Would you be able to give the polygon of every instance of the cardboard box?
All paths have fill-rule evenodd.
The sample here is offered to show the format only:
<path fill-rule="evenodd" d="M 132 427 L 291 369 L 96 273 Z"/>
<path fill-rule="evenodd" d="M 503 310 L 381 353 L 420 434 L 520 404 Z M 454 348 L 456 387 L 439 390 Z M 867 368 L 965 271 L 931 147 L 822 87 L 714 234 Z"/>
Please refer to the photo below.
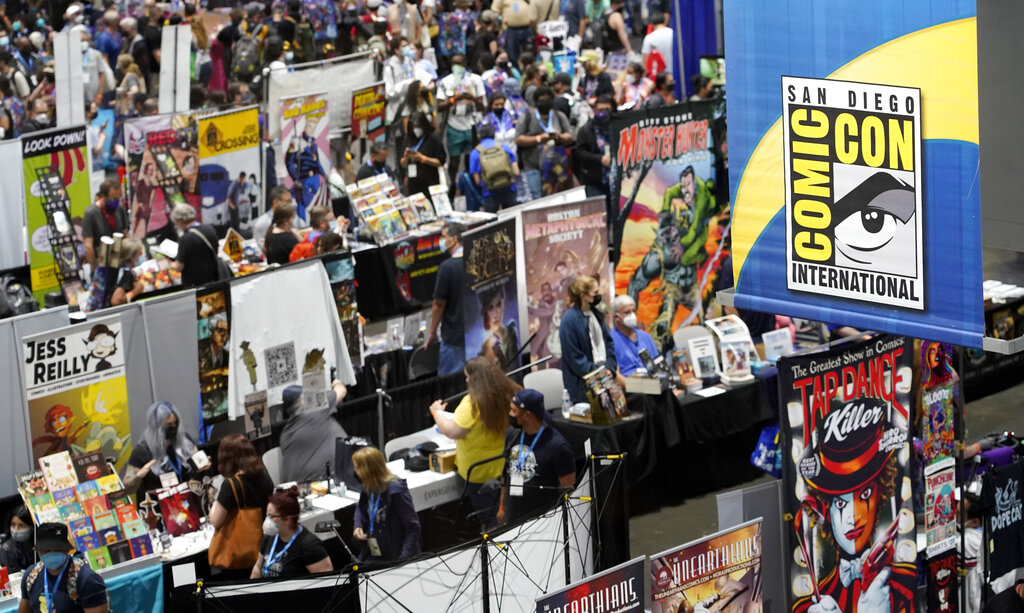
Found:
<path fill-rule="evenodd" d="M 441 452 L 435 452 L 430 455 L 430 471 L 444 474 L 455 470 L 455 458 L 456 454 L 455 449 Z"/>

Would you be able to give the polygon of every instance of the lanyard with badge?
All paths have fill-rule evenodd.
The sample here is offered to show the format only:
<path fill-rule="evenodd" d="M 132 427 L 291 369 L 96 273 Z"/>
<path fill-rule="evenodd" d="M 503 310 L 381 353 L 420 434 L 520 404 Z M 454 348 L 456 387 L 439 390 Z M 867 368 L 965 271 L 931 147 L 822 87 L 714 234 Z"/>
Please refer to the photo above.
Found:
<path fill-rule="evenodd" d="M 369 501 L 369 534 L 367 540 L 368 547 L 372 556 L 379 557 L 382 555 L 378 540 L 375 536 L 375 522 L 382 496 L 379 494 L 370 494 Z"/>
<path fill-rule="evenodd" d="M 160 475 L 161 485 L 164 487 L 170 487 L 178 484 L 181 480 L 183 472 L 182 466 L 174 449 L 170 447 L 167 454 L 168 464 L 173 472 L 165 472 Z"/>
<path fill-rule="evenodd" d="M 294 542 L 303 529 L 304 528 L 300 525 L 298 530 L 292 537 L 284 548 L 279 552 L 275 553 L 279 540 L 279 535 L 275 535 L 273 543 L 267 560 L 264 565 L 263 572 L 264 577 L 267 576 L 271 566 L 277 563 L 285 554 Z"/>
<path fill-rule="evenodd" d="M 527 457 L 532 454 L 535 446 L 546 428 L 546 424 L 542 424 L 540 429 L 534 437 L 527 451 L 524 454 L 524 443 L 525 431 L 521 431 L 519 445 L 518 454 L 515 471 L 510 471 L 510 479 L 509 496 L 522 496 L 524 480 L 522 470 L 523 465 Z"/>
<path fill-rule="evenodd" d="M 540 116 L 539 112 L 534 108 L 534 114 L 539 126 L 540 126 L 545 133 L 550 134 L 551 132 L 551 126 L 554 121 L 554 110 L 549 111 L 548 116 L 548 122 L 546 126 Z M 551 139 L 546 142 L 548 146 L 554 145 L 554 141 L 555 140 Z"/>
<path fill-rule="evenodd" d="M 406 173 L 408 178 L 417 178 L 418 173 L 417 166 L 417 162 L 410 162 L 407 167 Z M 418 143 L 412 148 L 412 151 L 418 152 L 423 143 L 425 139 L 425 135 L 420 138 Z"/>
<path fill-rule="evenodd" d="M 54 604 L 54 597 L 56 594 L 59 583 L 71 561 L 71 557 L 68 557 L 56 579 L 52 590 L 51 592 L 49 581 L 49 571 L 44 569 L 44 595 L 47 605 L 47 609 L 50 613 L 54 613 L 56 610 Z"/>

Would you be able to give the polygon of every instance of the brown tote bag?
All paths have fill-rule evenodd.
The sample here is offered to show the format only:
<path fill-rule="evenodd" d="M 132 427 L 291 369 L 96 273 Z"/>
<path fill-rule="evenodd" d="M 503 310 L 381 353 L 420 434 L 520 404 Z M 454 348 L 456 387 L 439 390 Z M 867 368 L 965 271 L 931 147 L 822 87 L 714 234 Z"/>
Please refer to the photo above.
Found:
<path fill-rule="evenodd" d="M 239 508 L 230 511 L 227 521 L 213 535 L 208 552 L 208 562 L 213 567 L 227 569 L 252 568 L 256 563 L 262 534 L 263 508 L 245 508 L 245 496 L 244 487 L 240 480 L 236 489 L 235 477 L 231 477 L 226 480 L 230 486 Z"/>

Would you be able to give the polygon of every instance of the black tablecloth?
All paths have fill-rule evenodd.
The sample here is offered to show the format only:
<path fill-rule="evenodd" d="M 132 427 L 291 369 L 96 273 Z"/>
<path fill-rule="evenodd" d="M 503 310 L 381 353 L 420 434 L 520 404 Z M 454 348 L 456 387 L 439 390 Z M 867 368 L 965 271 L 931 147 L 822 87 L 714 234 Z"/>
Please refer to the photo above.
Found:
<path fill-rule="evenodd" d="M 381 320 L 393 315 L 411 313 L 427 307 L 432 301 L 438 265 L 449 256 L 438 249 L 439 232 L 425 237 L 412 238 L 387 245 L 355 252 L 355 270 L 359 311 L 368 320 Z"/>
<path fill-rule="evenodd" d="M 462 372 L 446 376 L 430 378 L 387 390 L 384 413 L 386 440 L 416 432 L 432 426 L 434 422 L 429 413 L 429 406 L 435 399 L 442 399 L 466 390 L 465 376 Z M 347 399 L 338 408 L 341 423 L 350 436 L 364 436 L 378 444 L 378 400 L 376 394 L 356 399 Z"/>

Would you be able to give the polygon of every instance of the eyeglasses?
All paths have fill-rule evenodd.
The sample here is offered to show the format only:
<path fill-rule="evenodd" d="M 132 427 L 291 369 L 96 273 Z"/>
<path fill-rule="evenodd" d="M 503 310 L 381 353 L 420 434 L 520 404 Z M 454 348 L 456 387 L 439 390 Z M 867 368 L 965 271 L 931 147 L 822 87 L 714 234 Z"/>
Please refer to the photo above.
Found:
<path fill-rule="evenodd" d="M 100 346 L 109 348 L 115 346 L 115 339 L 110 336 L 104 336 L 98 340 L 94 340 L 87 343 L 87 347 L 89 350 L 93 350 Z"/>

